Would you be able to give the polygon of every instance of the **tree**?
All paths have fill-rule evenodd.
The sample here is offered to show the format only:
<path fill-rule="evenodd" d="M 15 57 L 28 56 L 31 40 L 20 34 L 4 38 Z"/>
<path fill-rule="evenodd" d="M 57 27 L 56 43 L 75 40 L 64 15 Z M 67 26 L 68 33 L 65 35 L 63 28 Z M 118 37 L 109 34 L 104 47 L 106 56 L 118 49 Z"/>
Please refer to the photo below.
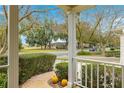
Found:
<path fill-rule="evenodd" d="M 0 50 L 3 46 L 4 38 L 2 37 L 4 37 L 3 33 L 4 35 L 4 26 L 2 24 L 0 27 Z"/>
<path fill-rule="evenodd" d="M 34 46 L 35 44 L 35 35 L 32 29 L 30 32 L 26 33 L 25 34 L 27 38 L 26 37 L 26 41 L 30 46 Z"/>
<path fill-rule="evenodd" d="M 19 29 L 19 33 L 23 33 L 23 32 L 28 30 L 29 31 L 33 26 L 37 24 L 36 19 L 37 21 L 37 15 L 34 15 L 33 14 L 41 13 L 47 13 L 48 11 L 57 9 L 58 8 L 53 8 L 41 10 L 36 10 L 38 9 L 35 10 L 31 9 L 31 6 L 19 6 L 19 18 L 18 23 L 20 24 Z M 3 39 L 4 41 L 2 45 L 3 45 L 1 49 L 0 50 L 0 54 L 4 54 L 7 50 L 8 47 L 7 46 L 8 38 L 7 40 L 8 32 L 8 26 L 7 21 L 8 23 L 8 17 L 7 6 L 3 6 L 5 5 L 1 6 L 3 7 L 3 10 L 5 18 L 5 29 L 3 33 Z M 33 19 L 32 16 L 32 15 L 33 15 Z"/>
<path fill-rule="evenodd" d="M 59 11 L 58 15 L 56 16 L 60 15 L 59 16 L 63 17 L 64 22 L 60 24 L 56 24 L 55 28 L 57 29 L 54 29 L 54 40 L 57 41 L 55 40 L 60 39 L 66 41 L 66 45 L 65 43 L 66 49 L 68 45 L 68 20 L 66 12 L 65 14 L 64 11 Z"/>
<path fill-rule="evenodd" d="M 81 21 L 80 21 L 79 17 L 80 17 L 79 15 L 78 20 L 76 26 L 77 27 L 76 32 L 76 36 L 77 34 L 76 38 L 77 36 L 78 48 L 79 48 L 83 49 L 84 45 L 83 47 L 84 43 L 89 43 L 89 39 L 88 41 L 89 37 L 90 32 L 91 34 L 91 28 L 89 24 L 89 23 Z"/>
<path fill-rule="evenodd" d="M 22 49 L 22 43 L 20 35 L 19 38 L 19 49 Z"/>
<path fill-rule="evenodd" d="M 32 46 L 34 46 L 36 44 L 41 46 L 41 50 L 43 45 L 46 50 L 47 45 L 48 45 L 50 49 L 51 47 L 51 42 L 54 37 L 54 34 L 52 29 L 51 26 L 53 24 L 52 21 L 48 21 L 47 17 L 42 25 L 41 23 L 42 26 L 37 28 L 33 28 L 32 31 L 26 33 L 25 36 L 27 37 L 27 41 L 26 39 L 27 43 L 28 43 Z"/>
<path fill-rule="evenodd" d="M 97 9 L 94 15 L 91 15 L 92 17 L 95 21 L 90 22 L 92 23 L 92 33 L 90 35 L 89 40 L 91 40 L 94 35 L 97 34 L 98 36 L 98 43 L 99 43 L 101 48 L 100 48 L 102 52 L 103 55 L 105 55 L 105 49 L 108 44 L 112 42 L 112 40 L 111 40 L 113 37 L 113 30 L 118 28 L 124 24 L 122 21 L 124 17 L 123 16 L 122 14 L 123 10 L 118 9 L 111 6 L 104 6 L 102 9 L 98 10 Z"/>

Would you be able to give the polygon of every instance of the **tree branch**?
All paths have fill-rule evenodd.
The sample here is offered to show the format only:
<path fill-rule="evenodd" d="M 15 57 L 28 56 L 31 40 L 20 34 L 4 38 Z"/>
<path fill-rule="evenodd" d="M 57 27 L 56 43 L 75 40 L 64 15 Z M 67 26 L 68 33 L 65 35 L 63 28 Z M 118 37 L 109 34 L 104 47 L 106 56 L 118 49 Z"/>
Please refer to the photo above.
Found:
<path fill-rule="evenodd" d="M 5 16 L 6 20 L 8 20 L 8 16 L 7 12 L 6 7 L 7 6 L 3 5 L 3 9 Z"/>
<path fill-rule="evenodd" d="M 100 17 L 97 22 L 90 36 L 89 41 L 91 39 L 95 32 L 101 21 L 103 17 Z"/>
<path fill-rule="evenodd" d="M 19 23 L 20 22 L 27 17 L 33 14 L 34 13 L 45 13 L 52 10 L 59 9 L 57 8 L 51 8 L 53 9 L 43 10 L 34 10 L 30 12 L 26 12 L 28 13 L 26 14 L 22 17 L 19 19 Z"/>

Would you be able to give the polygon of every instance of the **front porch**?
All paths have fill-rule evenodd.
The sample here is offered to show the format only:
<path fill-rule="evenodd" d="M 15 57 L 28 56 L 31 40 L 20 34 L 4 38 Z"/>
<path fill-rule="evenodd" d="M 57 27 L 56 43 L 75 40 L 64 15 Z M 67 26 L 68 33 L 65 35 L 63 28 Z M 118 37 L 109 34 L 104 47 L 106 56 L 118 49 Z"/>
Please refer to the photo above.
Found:
<path fill-rule="evenodd" d="M 83 57 L 78 57 L 74 58 L 77 60 L 77 71 L 76 80 L 74 88 L 79 87 L 97 88 L 104 88 L 102 87 L 110 88 L 114 87 L 112 88 L 122 87 L 122 83 L 121 85 L 123 72 L 121 65 L 119 65 L 119 58 L 115 58 L 111 57 L 110 58 L 97 56 L 85 56 Z M 23 84 L 22 84 L 21 88 L 60 88 L 60 87 L 57 82 L 57 84 L 52 84 L 51 80 L 51 76 L 52 76 L 56 75 L 54 71 L 50 72 L 47 72 L 43 74 L 37 75 L 32 77 Z M 63 62 L 62 60 L 59 61 Z M 57 61 L 56 65 L 58 63 Z M 104 75 L 105 73 L 105 77 Z M 106 76 L 106 80 L 105 78 Z M 104 85 L 105 83 L 105 87 Z"/>
<path fill-rule="evenodd" d="M 68 42 L 69 40 L 68 47 L 68 87 L 72 87 L 76 85 L 77 86 L 86 88 L 88 87 L 92 88 L 97 87 L 95 88 L 104 87 L 104 88 L 108 87 L 109 84 L 112 88 L 116 87 L 116 83 L 119 82 L 120 86 L 118 86 L 124 88 L 124 64 L 123 57 L 124 53 L 122 53 L 124 49 L 123 42 L 123 38 L 121 38 L 121 56 L 120 63 L 112 63 L 112 62 L 95 59 L 89 58 L 83 58 L 77 57 L 76 52 L 76 27 L 77 17 L 78 13 L 82 10 L 91 9 L 89 8 L 93 8 L 96 6 L 80 6 L 76 5 L 72 6 L 64 5 L 66 6 L 57 6 L 63 9 L 67 13 L 68 17 Z M 8 20 L 9 18 L 8 25 L 8 64 L 6 65 L 0 66 L 0 68 L 4 68 L 8 69 L 8 87 L 11 88 L 18 88 L 19 86 L 19 66 L 18 43 L 18 6 L 9 6 L 9 13 Z M 51 75 L 55 75 L 55 73 L 53 72 L 48 72 L 48 74 L 43 74 L 43 76 L 41 75 L 34 77 L 36 78 L 36 82 L 35 79 L 33 82 L 33 77 L 28 81 L 27 82 L 29 83 L 23 83 L 25 84 L 20 87 L 51 87 L 46 82 L 50 80 Z M 109 76 L 110 80 L 111 81 L 106 81 L 109 79 L 107 79 Z M 119 69 L 120 70 L 116 72 L 117 69 Z M 43 82 L 41 80 L 42 78 Z M 39 79 L 40 77 L 40 81 Z"/>

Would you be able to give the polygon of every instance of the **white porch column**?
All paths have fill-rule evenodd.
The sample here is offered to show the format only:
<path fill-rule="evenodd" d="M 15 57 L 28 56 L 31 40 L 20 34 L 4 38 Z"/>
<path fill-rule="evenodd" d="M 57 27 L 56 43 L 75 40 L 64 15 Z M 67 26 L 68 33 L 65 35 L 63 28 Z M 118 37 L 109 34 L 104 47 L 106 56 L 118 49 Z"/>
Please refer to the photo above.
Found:
<path fill-rule="evenodd" d="M 76 63 L 73 59 L 74 56 L 75 58 L 76 54 L 76 13 L 74 12 L 69 12 L 68 15 L 68 52 L 69 62 L 68 67 L 69 65 L 68 70 L 68 81 L 69 79 L 68 86 L 71 87 L 72 87 L 74 82 L 76 78 Z"/>
<path fill-rule="evenodd" d="M 9 66 L 8 71 L 8 87 L 11 88 L 17 88 L 18 86 L 18 82 L 19 84 L 18 79 L 19 81 L 18 74 L 19 74 L 18 67 L 19 67 L 18 62 L 19 62 L 18 57 L 18 6 L 14 6 L 10 5 L 9 7 L 8 20 L 8 62 Z"/>
<path fill-rule="evenodd" d="M 120 62 L 123 66 L 124 64 L 124 31 L 123 29 L 123 33 L 120 37 Z M 122 70 L 122 88 L 124 88 L 124 66 L 121 67 L 123 67 Z"/>
<path fill-rule="evenodd" d="M 124 65 L 124 35 L 123 33 L 120 37 L 120 63 Z M 124 29 L 123 32 L 124 34 Z"/>

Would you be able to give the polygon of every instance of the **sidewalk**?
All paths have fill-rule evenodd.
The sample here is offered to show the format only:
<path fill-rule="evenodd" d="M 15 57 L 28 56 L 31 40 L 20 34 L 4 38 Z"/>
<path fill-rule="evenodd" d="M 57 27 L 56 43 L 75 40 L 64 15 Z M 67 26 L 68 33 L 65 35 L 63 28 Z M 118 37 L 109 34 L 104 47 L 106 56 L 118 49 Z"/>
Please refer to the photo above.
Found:
<path fill-rule="evenodd" d="M 49 72 L 46 72 L 46 73 L 34 76 L 30 79 L 26 81 L 23 85 L 19 86 L 22 88 L 53 88 L 49 85 L 48 81 L 50 80 L 51 76 L 55 75 L 55 72 L 53 71 Z"/>

